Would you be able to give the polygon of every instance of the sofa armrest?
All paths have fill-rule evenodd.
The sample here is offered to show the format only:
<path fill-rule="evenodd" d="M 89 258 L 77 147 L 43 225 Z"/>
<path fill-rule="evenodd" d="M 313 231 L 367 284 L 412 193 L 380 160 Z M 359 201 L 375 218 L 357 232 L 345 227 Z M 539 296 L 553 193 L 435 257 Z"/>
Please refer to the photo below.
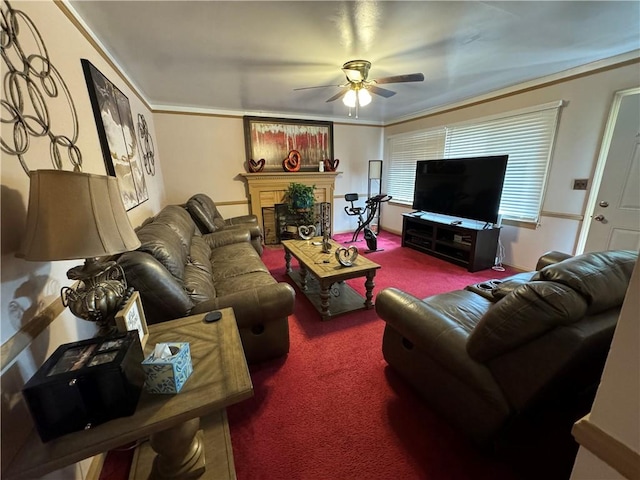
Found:
<path fill-rule="evenodd" d="M 249 226 L 254 226 L 259 227 L 258 221 L 256 216 L 252 214 L 247 215 L 243 215 L 226 219 L 225 220 L 225 224 L 228 226 L 242 225 Z"/>
<path fill-rule="evenodd" d="M 249 232 L 252 239 L 257 238 L 262 238 L 262 232 L 260 228 L 256 225 L 248 223 L 246 224 L 230 224 L 222 231 L 231 230 L 245 230 Z"/>
<path fill-rule="evenodd" d="M 147 323 L 152 324 L 176 318 L 187 316 L 193 306 L 193 302 L 185 291 L 183 285 L 154 257 L 146 252 L 136 251 L 123 253 L 118 259 L 118 263 L 123 269 L 128 286 L 134 287 L 140 294 Z"/>
<path fill-rule="evenodd" d="M 443 314 L 436 308 L 412 295 L 395 288 L 385 288 L 377 295 L 375 305 L 376 312 L 384 321 L 395 329 L 413 344 L 426 351 L 431 351 L 438 339 L 458 330 L 462 334 L 459 324 Z"/>
<path fill-rule="evenodd" d="M 572 255 L 557 251 L 551 251 L 542 255 L 539 259 L 536 265 L 536 270 L 538 271 L 549 265 L 551 265 L 573 257 Z"/>
<path fill-rule="evenodd" d="M 428 356 L 442 368 L 477 391 L 482 396 L 495 399 L 500 397 L 499 389 L 487 367 L 471 358 L 466 351 L 466 345 L 469 333 L 468 328 L 447 315 L 443 296 L 438 296 L 438 308 L 429 304 L 429 299 L 421 300 L 407 293 L 394 288 L 386 288 L 377 295 L 375 307 L 377 313 L 383 320 L 423 353 Z M 473 296 L 481 303 L 486 302 L 487 306 L 492 302 L 470 292 L 462 290 L 451 292 L 451 305 L 458 304 L 461 297 Z"/>
<path fill-rule="evenodd" d="M 212 249 L 236 243 L 251 242 L 251 237 L 250 232 L 246 229 L 241 229 L 231 228 L 210 233 L 203 235 L 203 238 Z"/>
<path fill-rule="evenodd" d="M 287 317 L 294 311 L 295 292 L 289 284 L 282 282 L 236 292 L 232 294 L 219 297 L 197 304 L 193 309 L 192 314 L 201 313 L 227 307 L 233 307 L 237 323 L 239 328 L 250 327 L 257 324 L 259 319 L 271 320 Z"/>

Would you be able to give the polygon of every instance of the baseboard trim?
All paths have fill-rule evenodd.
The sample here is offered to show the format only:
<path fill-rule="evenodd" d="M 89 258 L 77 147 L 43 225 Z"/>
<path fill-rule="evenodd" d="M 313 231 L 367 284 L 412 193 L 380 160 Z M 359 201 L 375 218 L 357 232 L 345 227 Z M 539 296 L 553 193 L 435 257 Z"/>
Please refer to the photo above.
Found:
<path fill-rule="evenodd" d="M 610 435 L 606 432 L 590 421 L 589 415 L 587 415 L 575 423 L 572 429 L 572 434 L 576 441 L 581 445 L 628 479 L 631 480 L 640 480 L 640 453 L 634 451 L 626 445 Z"/>

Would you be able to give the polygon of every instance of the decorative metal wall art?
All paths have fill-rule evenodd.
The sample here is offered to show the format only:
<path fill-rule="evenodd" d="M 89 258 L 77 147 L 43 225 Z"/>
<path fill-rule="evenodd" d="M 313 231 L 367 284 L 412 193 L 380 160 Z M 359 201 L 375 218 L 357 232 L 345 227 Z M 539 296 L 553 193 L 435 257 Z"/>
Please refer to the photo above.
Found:
<path fill-rule="evenodd" d="M 319 163 L 328 158 L 333 158 L 333 122 L 262 117 L 244 116 L 244 122 L 245 144 L 247 161 L 258 158 L 265 158 L 265 170 L 272 171 L 279 171 L 283 168 L 288 171 L 294 171 L 296 161 L 299 166 L 295 171 L 317 171 Z M 283 159 L 287 160 L 287 167 L 283 163 Z"/>
<path fill-rule="evenodd" d="M 155 176 L 155 150 L 153 140 L 148 128 L 148 126 L 144 115 L 138 113 L 138 132 L 140 140 L 140 147 L 142 154 L 143 163 L 146 173 L 151 176 Z"/>
<path fill-rule="evenodd" d="M 62 169 L 62 151 L 66 150 L 66 154 L 75 171 L 82 171 L 82 158 L 80 150 L 77 145 L 79 131 L 77 113 L 69 90 L 62 77 L 51 61 L 45 44 L 33 21 L 23 12 L 12 8 L 9 2 L 5 0 L 1 6 L 0 33 L 0 54 L 6 67 L 6 72 L 3 79 L 0 121 L 3 125 L 0 147 L 4 153 L 17 156 L 24 171 L 28 175 L 30 170 L 24 158 L 34 140 L 48 139 L 51 158 L 54 168 Z M 65 108 L 55 107 L 56 125 L 52 125 L 52 116 L 49 108 L 53 103 L 60 104 L 67 103 L 69 120 L 59 122 Z M 66 134 L 54 133 L 54 128 L 61 125 L 71 128 L 71 132 Z"/>
<path fill-rule="evenodd" d="M 143 172 L 140 163 L 134 126 L 128 98 L 94 66 L 87 59 L 82 59 L 82 64 L 88 88 L 106 168 L 109 175 L 118 177 L 123 202 L 127 211 L 147 200 L 149 196 Z"/>

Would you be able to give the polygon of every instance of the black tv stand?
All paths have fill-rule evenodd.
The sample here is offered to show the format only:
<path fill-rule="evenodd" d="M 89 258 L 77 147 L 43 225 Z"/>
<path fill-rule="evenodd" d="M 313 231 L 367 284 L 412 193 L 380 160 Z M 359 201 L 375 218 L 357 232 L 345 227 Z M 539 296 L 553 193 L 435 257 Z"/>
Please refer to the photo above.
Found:
<path fill-rule="evenodd" d="M 448 261 L 467 268 L 471 272 L 491 268 L 495 263 L 500 227 L 485 228 L 484 223 L 479 227 L 474 226 L 475 222 L 464 221 L 460 224 L 452 224 L 450 220 L 441 220 L 426 213 L 420 216 L 411 213 L 403 214 L 402 246 L 411 248 Z"/>

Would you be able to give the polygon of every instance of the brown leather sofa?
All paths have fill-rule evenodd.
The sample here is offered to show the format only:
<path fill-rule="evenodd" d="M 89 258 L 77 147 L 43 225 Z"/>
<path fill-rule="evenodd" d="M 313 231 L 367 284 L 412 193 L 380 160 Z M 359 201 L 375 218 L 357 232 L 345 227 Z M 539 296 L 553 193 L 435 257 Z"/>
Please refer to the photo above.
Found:
<path fill-rule="evenodd" d="M 124 271 L 128 284 L 140 293 L 147 320 L 150 324 L 227 307 L 233 307 L 247 361 L 253 363 L 284 355 L 289 351 L 288 316 L 293 312 L 295 295 L 293 288 L 286 283 L 278 283 L 270 274 L 251 242 L 250 232 L 246 229 L 225 229 L 208 234 L 201 235 L 189 213 L 182 206 L 172 205 L 166 207 L 154 218 L 144 223 L 136 232 L 142 245 L 135 251 L 122 254 L 118 260 Z"/>
<path fill-rule="evenodd" d="M 586 391 L 596 391 L 631 274 L 638 255 L 631 251 L 607 251 L 571 257 L 556 253 L 542 257 L 538 263 L 539 271 L 522 273 L 509 278 L 470 286 L 465 289 L 420 299 L 394 288 L 386 288 L 376 296 L 376 312 L 386 323 L 383 339 L 383 354 L 388 364 L 413 386 L 426 401 L 452 424 L 479 444 L 487 444 L 518 423 L 517 418 L 558 399 L 570 402 Z"/>
<path fill-rule="evenodd" d="M 251 237 L 251 242 L 260 256 L 263 252 L 263 236 L 256 215 L 245 215 L 224 219 L 218 210 L 213 200 L 205 194 L 200 193 L 194 195 L 186 202 L 185 207 L 192 217 L 200 233 L 204 234 L 233 229 L 248 229 Z"/>

